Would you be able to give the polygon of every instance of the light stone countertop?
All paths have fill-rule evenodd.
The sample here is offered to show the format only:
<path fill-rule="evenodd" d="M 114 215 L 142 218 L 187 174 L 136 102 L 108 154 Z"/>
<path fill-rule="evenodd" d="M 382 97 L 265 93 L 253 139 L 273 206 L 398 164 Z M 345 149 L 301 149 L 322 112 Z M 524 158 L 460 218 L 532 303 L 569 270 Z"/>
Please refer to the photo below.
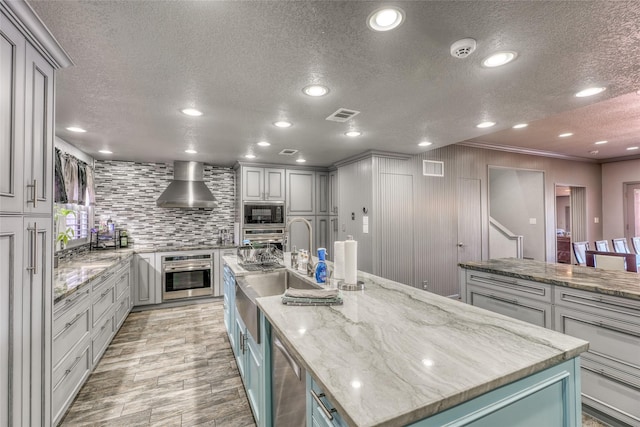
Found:
<path fill-rule="evenodd" d="M 139 253 L 173 252 L 222 249 L 236 247 L 225 245 L 189 245 L 185 246 L 173 245 L 134 245 L 128 248 L 96 250 L 90 251 L 83 255 L 77 256 L 68 261 L 61 261 L 53 271 L 54 304 L 64 299 L 83 287 L 109 270 L 115 267 L 122 262 L 129 261 L 134 254 Z"/>
<path fill-rule="evenodd" d="M 322 388 L 347 423 L 352 426 L 402 426 L 430 416 L 492 390 L 577 356 L 588 348 L 587 342 L 411 287 L 359 271 L 358 278 L 366 283 L 363 291 L 343 292 L 344 305 L 327 307 L 282 305 L 280 296 L 257 298 L 258 305 L 282 339 Z"/>
<path fill-rule="evenodd" d="M 640 300 L 640 273 L 621 271 L 607 270 L 591 267 L 563 264 L 546 263 L 540 261 L 511 258 L 504 258 L 485 261 L 466 262 L 458 264 L 463 268 L 502 275 L 519 279 L 534 281 L 620 297 Z"/>

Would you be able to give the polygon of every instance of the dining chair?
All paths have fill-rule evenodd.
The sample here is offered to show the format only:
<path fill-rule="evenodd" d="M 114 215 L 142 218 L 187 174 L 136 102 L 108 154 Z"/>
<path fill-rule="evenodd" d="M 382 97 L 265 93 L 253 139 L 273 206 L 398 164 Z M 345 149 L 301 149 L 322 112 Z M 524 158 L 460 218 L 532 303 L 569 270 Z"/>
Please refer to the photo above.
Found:
<path fill-rule="evenodd" d="M 589 243 L 585 241 L 586 242 L 573 242 L 572 245 L 577 264 L 582 265 L 586 265 L 586 251 L 589 250 Z"/>
<path fill-rule="evenodd" d="M 624 257 L 607 255 L 594 254 L 594 264 L 595 268 L 605 269 L 609 270 L 613 270 L 626 271 L 626 260 Z"/>
<path fill-rule="evenodd" d="M 634 252 L 638 255 L 640 255 L 640 237 L 632 237 L 631 242 L 632 240 L 632 246 L 634 250 Z"/>
<path fill-rule="evenodd" d="M 607 240 L 598 240 L 600 241 L 595 241 L 595 247 L 597 251 L 605 252 L 609 252 L 610 251 L 609 247 L 608 242 Z"/>
<path fill-rule="evenodd" d="M 617 238 L 612 240 L 614 251 L 614 252 L 619 253 L 630 253 L 626 238 Z"/>

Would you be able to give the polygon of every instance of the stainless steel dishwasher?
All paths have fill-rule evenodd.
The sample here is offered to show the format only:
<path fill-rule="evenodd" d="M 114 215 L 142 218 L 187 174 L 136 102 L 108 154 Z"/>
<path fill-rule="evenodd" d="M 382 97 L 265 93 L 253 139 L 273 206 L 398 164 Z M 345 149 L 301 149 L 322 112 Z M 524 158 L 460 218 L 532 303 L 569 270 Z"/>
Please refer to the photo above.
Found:
<path fill-rule="evenodd" d="M 274 332 L 272 342 L 272 359 L 273 366 L 272 375 L 273 417 L 274 427 L 306 427 L 306 371 L 294 358 L 290 352 L 284 345 L 278 336 Z"/>

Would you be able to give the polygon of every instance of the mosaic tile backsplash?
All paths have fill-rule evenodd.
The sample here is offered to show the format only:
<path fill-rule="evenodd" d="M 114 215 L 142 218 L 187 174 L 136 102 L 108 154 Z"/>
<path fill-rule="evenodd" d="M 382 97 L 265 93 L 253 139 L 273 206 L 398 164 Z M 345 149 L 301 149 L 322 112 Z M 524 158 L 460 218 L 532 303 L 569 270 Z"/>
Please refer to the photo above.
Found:
<path fill-rule="evenodd" d="M 235 215 L 235 174 L 234 169 L 205 165 L 204 170 L 204 181 L 215 197 L 217 205 L 213 210 L 170 208 L 160 208 L 156 206 L 156 200 L 167 187 L 173 177 L 173 164 L 118 161 L 95 161 L 96 196 L 95 217 L 97 225 L 101 217 L 111 218 L 119 229 L 127 230 L 130 242 L 138 244 L 169 244 L 183 245 L 217 243 L 219 230 L 225 229 L 232 233 Z"/>

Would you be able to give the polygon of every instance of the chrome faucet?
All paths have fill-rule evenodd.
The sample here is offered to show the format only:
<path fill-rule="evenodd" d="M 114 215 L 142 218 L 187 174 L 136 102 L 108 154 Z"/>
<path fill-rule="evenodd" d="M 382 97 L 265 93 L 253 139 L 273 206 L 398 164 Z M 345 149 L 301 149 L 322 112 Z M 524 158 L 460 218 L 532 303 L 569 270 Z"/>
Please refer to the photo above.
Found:
<path fill-rule="evenodd" d="M 299 222 L 303 222 L 307 226 L 309 233 L 309 261 L 307 265 L 307 273 L 310 277 L 314 274 L 315 270 L 315 265 L 313 264 L 312 257 L 313 252 L 312 227 L 310 222 L 304 218 L 300 217 L 294 217 L 289 220 L 286 225 L 285 230 L 285 241 L 288 246 L 288 236 L 290 232 L 290 226 L 294 223 Z"/>

